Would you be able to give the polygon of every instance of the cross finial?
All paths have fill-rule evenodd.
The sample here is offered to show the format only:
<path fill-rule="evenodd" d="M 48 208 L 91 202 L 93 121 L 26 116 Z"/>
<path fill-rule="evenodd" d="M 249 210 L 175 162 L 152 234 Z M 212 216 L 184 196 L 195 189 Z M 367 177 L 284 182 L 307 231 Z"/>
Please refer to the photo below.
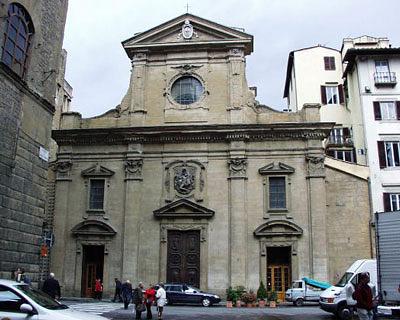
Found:
<path fill-rule="evenodd" d="M 187 1 L 186 8 L 186 12 L 189 13 L 189 5 Z"/>

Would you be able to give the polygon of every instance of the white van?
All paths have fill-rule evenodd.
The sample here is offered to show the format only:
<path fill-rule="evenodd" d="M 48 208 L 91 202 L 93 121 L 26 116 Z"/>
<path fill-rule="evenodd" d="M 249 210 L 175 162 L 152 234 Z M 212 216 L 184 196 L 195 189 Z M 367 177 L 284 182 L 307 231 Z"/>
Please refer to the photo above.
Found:
<path fill-rule="evenodd" d="M 320 306 L 323 310 L 334 314 L 341 319 L 346 319 L 350 313 L 347 303 L 346 298 L 345 286 L 351 282 L 356 284 L 359 273 L 368 272 L 370 275 L 370 282 L 373 286 L 377 287 L 377 264 L 375 259 L 364 259 L 355 261 L 342 277 L 337 284 L 327 289 L 321 293 L 320 298 Z"/>

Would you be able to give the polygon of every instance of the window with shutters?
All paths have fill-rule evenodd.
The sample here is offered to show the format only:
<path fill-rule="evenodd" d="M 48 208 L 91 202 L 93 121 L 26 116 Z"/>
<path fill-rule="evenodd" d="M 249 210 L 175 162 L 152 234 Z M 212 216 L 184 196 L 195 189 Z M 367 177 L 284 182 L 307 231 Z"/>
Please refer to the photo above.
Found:
<path fill-rule="evenodd" d="M 34 31 L 33 24 L 29 14 L 21 5 L 15 3 L 11 3 L 8 8 L 7 20 L 4 34 L 4 38 L 1 61 L 9 67 L 22 78 L 25 78 L 28 57 L 31 41 Z"/>
<path fill-rule="evenodd" d="M 336 104 L 344 104 L 344 94 L 343 85 L 338 85 L 332 86 L 334 85 L 329 85 L 327 86 L 321 86 L 321 101 L 323 105 Z"/>
<path fill-rule="evenodd" d="M 375 102 L 373 103 L 374 107 L 374 112 L 375 120 L 400 120 L 400 101 L 385 101 L 381 102 Z"/>
<path fill-rule="evenodd" d="M 398 141 L 378 141 L 378 150 L 380 166 L 381 168 L 390 167 L 399 167 L 400 165 L 400 142 Z"/>
<path fill-rule="evenodd" d="M 400 193 L 385 193 L 383 194 L 384 206 L 384 211 L 399 211 L 400 209 Z"/>
<path fill-rule="evenodd" d="M 324 57 L 324 62 L 325 70 L 335 70 L 335 58 L 332 56 L 328 56 L 330 57 Z"/>

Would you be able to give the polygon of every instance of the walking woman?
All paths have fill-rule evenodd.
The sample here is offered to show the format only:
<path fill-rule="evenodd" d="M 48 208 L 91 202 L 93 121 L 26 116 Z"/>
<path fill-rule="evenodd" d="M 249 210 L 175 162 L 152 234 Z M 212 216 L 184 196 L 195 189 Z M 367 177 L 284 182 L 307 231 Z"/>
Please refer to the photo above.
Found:
<path fill-rule="evenodd" d="M 95 284 L 95 299 L 102 300 L 103 284 L 101 283 L 101 279 L 99 278 L 100 279 L 96 279 Z"/>
<path fill-rule="evenodd" d="M 122 285 L 121 289 L 123 301 L 124 303 L 124 309 L 128 309 L 129 303 L 131 302 L 132 298 L 132 286 L 129 280 L 126 280 Z"/>
<path fill-rule="evenodd" d="M 158 319 L 161 320 L 162 320 L 163 309 L 165 304 L 166 304 L 166 292 L 164 288 L 164 284 L 163 283 L 159 283 L 160 287 L 157 291 L 156 295 L 157 301 Z"/>
<path fill-rule="evenodd" d="M 151 283 L 149 287 L 145 292 L 145 300 L 147 312 L 147 316 L 146 319 L 152 319 L 152 314 L 151 307 L 153 304 L 155 300 L 155 293 L 156 293 L 154 288 Z"/>

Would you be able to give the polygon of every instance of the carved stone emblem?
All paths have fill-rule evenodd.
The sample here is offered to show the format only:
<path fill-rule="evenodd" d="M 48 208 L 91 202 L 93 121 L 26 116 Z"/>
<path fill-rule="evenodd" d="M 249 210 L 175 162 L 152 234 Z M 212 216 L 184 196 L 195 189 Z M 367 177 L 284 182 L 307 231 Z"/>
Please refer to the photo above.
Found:
<path fill-rule="evenodd" d="M 54 168 L 54 169 L 57 173 L 57 179 L 68 179 L 70 175 L 70 171 L 72 166 L 72 162 L 70 161 L 60 161 L 62 162 L 57 162 Z"/>
<path fill-rule="evenodd" d="M 131 160 L 126 160 L 125 163 L 125 171 L 126 179 L 139 178 L 141 178 L 142 174 L 143 159 L 133 159 Z"/>
<path fill-rule="evenodd" d="M 229 169 L 230 177 L 244 177 L 246 176 L 247 166 L 247 159 L 245 158 L 233 158 L 228 160 L 228 165 Z"/>
<path fill-rule="evenodd" d="M 310 175 L 317 176 L 324 175 L 324 156 L 322 155 L 319 155 L 315 156 L 306 156 L 306 160 L 308 160 L 308 170 Z"/>
<path fill-rule="evenodd" d="M 191 39 L 193 35 L 193 26 L 190 24 L 189 20 L 186 19 L 183 26 L 182 27 L 182 35 L 184 39 Z"/>
<path fill-rule="evenodd" d="M 177 192 L 186 195 L 193 191 L 195 187 L 195 168 L 191 167 L 177 167 L 175 168 L 174 169 L 175 173 L 174 182 L 174 187 Z"/>

